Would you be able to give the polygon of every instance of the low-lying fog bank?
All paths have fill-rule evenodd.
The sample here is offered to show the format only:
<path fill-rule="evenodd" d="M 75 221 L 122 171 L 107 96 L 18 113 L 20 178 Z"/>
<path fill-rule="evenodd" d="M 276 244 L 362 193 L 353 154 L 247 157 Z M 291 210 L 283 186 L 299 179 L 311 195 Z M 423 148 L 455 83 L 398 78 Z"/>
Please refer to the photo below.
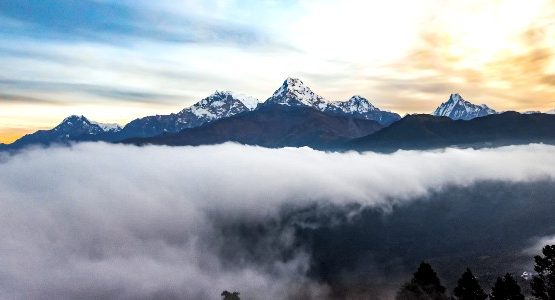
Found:
<path fill-rule="evenodd" d="M 87 142 L 68 148 L 32 149 L 13 156 L 3 155 L 0 159 L 0 298 L 133 298 L 220 299 L 221 290 L 239 290 L 243 299 L 279 299 L 297 296 L 302 298 L 369 294 L 388 299 L 422 259 L 430 261 L 448 285 L 469 265 L 485 281 L 498 273 L 522 271 L 529 267 L 529 247 L 555 234 L 555 198 L 555 147 L 543 145 L 514 146 L 493 149 L 471 150 L 402 151 L 391 154 L 363 153 L 327 153 L 304 148 L 271 149 L 233 144 L 195 147 L 140 147 Z"/>

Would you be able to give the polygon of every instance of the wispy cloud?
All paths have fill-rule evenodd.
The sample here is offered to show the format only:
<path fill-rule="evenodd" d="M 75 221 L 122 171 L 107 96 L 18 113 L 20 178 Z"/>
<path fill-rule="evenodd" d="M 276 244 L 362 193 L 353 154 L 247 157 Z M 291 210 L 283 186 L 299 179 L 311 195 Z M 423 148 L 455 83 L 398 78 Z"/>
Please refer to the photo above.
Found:
<path fill-rule="evenodd" d="M 255 45 L 273 44 L 268 37 L 254 27 L 247 27 L 229 20 L 198 18 L 193 15 L 177 14 L 141 9 L 141 5 L 136 5 L 107 1 L 40 1 L 25 0 L 16 2 L 4 1 L 0 3 L 0 11 L 3 16 L 0 20 L 6 26 L 2 32 L 15 38 L 23 35 L 39 40 L 89 41 L 120 45 L 124 45 L 141 40 L 183 43 L 230 43 L 244 47 Z"/>

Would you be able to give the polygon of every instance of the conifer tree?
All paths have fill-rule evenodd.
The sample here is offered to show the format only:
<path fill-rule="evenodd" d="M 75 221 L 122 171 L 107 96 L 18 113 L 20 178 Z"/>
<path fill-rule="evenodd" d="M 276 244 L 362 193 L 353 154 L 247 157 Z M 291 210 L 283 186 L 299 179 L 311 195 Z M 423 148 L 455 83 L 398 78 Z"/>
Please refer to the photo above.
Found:
<path fill-rule="evenodd" d="M 534 276 L 531 284 L 532 288 L 532 293 L 537 299 L 544 300 L 555 300 L 555 245 L 546 245 L 542 250 L 543 257 L 541 256 L 535 256 L 535 265 L 534 269 L 538 274 Z"/>
<path fill-rule="evenodd" d="M 524 300 L 525 298 L 521 291 L 520 287 L 516 281 L 511 274 L 507 273 L 504 277 L 498 277 L 490 295 L 490 300 Z"/>
<path fill-rule="evenodd" d="M 483 300 L 487 299 L 487 295 L 480 286 L 477 280 L 468 267 L 458 281 L 458 285 L 454 290 L 455 299 L 462 300 Z"/>
<path fill-rule="evenodd" d="M 405 284 L 398 293 L 396 299 L 401 300 L 444 300 L 448 299 L 445 294 L 445 287 L 442 286 L 436 273 L 429 264 L 422 262 L 416 272 L 415 272 L 411 281 Z"/>

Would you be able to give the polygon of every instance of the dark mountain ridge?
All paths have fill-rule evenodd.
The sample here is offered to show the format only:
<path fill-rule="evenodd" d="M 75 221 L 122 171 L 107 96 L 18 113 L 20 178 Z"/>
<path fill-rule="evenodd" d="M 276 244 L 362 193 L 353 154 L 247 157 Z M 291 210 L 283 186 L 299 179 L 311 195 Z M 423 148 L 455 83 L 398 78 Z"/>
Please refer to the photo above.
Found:
<path fill-rule="evenodd" d="M 489 147 L 518 144 L 539 143 L 555 144 L 555 116 L 546 114 L 522 114 L 515 112 L 506 112 L 499 114 L 494 114 L 469 120 L 453 120 L 449 118 L 422 114 L 418 115 L 409 115 L 378 132 L 364 137 L 354 139 L 345 145 L 345 149 L 386 151 L 394 151 L 400 149 L 427 149 L 447 147 Z"/>
<path fill-rule="evenodd" d="M 234 116 L 218 120 L 201 127 L 186 129 L 176 134 L 167 134 L 151 138 L 138 138 L 125 140 L 124 142 L 143 145 L 148 144 L 179 145 L 200 145 L 224 143 L 228 141 L 251 145 L 256 145 L 268 147 L 303 146 L 308 146 L 316 148 L 332 148 L 351 139 L 364 136 L 383 128 L 377 121 L 328 114 L 307 106 L 294 107 L 277 104 L 266 104 L 255 111 L 242 113 Z"/>

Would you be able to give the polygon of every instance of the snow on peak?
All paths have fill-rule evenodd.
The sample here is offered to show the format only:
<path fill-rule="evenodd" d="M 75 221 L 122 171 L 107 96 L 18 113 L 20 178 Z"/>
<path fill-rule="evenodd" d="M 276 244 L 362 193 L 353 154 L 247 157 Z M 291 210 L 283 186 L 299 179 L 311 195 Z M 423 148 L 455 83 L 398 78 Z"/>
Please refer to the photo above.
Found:
<path fill-rule="evenodd" d="M 547 114 L 555 114 L 555 109 L 552 109 L 545 112 Z"/>
<path fill-rule="evenodd" d="M 359 95 L 355 95 L 345 102 L 345 103 L 349 105 L 351 111 L 371 111 L 380 110 L 374 106 L 365 98 Z"/>
<path fill-rule="evenodd" d="M 178 122 L 183 124 L 191 122 L 190 117 L 185 117 L 185 115 L 191 114 L 195 116 L 195 118 L 206 120 L 213 120 L 234 115 L 246 111 L 250 111 L 255 109 L 260 101 L 256 98 L 229 91 L 220 91 L 218 90 L 209 96 L 196 103 L 190 107 L 183 110 L 176 115 L 180 116 Z"/>
<path fill-rule="evenodd" d="M 90 121 L 91 124 L 99 126 L 104 132 L 117 132 L 121 130 L 122 128 L 119 124 L 115 123 L 101 123 L 93 121 Z"/>
<path fill-rule="evenodd" d="M 288 77 L 283 83 L 281 87 L 275 91 L 273 95 L 266 101 L 269 103 L 273 103 L 285 105 L 289 106 L 294 105 L 304 105 L 313 107 L 317 108 L 321 110 L 325 109 L 327 105 L 326 101 L 320 96 L 316 94 L 298 78 Z"/>
<path fill-rule="evenodd" d="M 462 101 L 460 100 L 467 102 L 459 95 L 461 94 L 455 93 L 453 94 L 451 94 L 449 98 L 448 103 L 449 101 L 455 103 L 456 103 L 460 101 Z"/>
<path fill-rule="evenodd" d="M 254 97 L 239 93 L 232 92 L 228 91 L 229 94 L 234 98 L 238 100 L 244 104 L 249 110 L 253 110 L 257 107 L 260 102 L 260 100 Z"/>
<path fill-rule="evenodd" d="M 116 132 L 122 129 L 118 124 L 107 124 L 91 121 L 82 115 L 72 115 L 67 117 L 55 128 L 56 130 L 65 129 L 78 128 L 87 130 L 92 133 L 96 133 L 100 131 L 103 132 Z"/>
<path fill-rule="evenodd" d="M 345 101 L 334 102 L 330 102 L 328 106 L 328 110 L 333 110 L 335 107 L 345 113 L 350 114 L 357 113 L 362 114 L 375 111 L 381 111 L 374 106 L 365 98 L 359 95 L 354 95 L 349 99 Z"/>
<path fill-rule="evenodd" d="M 464 120 L 469 120 L 475 118 L 497 113 L 496 111 L 490 108 L 486 104 L 477 105 L 465 100 L 460 94 L 454 93 L 456 94 L 451 94 L 448 100 L 440 105 L 431 115 L 438 116 L 445 116 L 455 120 L 461 119 Z"/>
<path fill-rule="evenodd" d="M 81 122 L 85 122 L 89 123 L 89 120 L 85 117 L 82 115 L 71 115 L 67 117 L 61 122 L 64 123 Z"/>

